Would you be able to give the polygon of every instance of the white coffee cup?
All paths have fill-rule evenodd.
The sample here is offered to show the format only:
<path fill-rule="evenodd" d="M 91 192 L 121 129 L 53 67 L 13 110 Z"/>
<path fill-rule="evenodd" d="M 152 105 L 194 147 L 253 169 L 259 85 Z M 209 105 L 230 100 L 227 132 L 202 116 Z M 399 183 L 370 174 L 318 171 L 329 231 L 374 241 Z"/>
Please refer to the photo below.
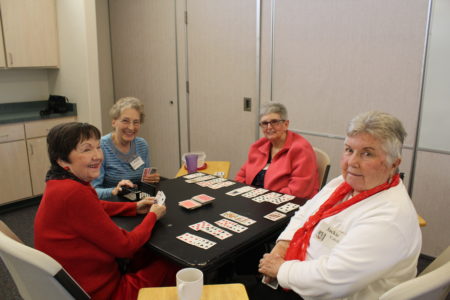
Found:
<path fill-rule="evenodd" d="M 178 296 L 178 300 L 200 300 L 202 294 L 203 282 L 203 273 L 199 269 L 193 268 L 184 268 L 177 272 L 176 276 Z"/>

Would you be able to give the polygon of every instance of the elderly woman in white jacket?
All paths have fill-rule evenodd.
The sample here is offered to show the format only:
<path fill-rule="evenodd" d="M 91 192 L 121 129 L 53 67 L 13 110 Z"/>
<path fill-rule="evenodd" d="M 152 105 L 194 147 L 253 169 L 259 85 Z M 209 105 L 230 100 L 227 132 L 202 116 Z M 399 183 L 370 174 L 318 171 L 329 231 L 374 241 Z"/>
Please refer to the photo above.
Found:
<path fill-rule="evenodd" d="M 342 175 L 330 182 L 312 199 L 307 202 L 292 218 L 289 224 L 279 237 L 274 248 L 260 260 L 259 271 L 265 275 L 265 281 L 276 279 L 283 288 L 291 290 L 305 299 L 376 299 L 386 291 L 398 284 L 416 276 L 417 262 L 421 247 L 421 235 L 416 212 L 407 191 L 398 174 L 398 167 L 401 161 L 401 149 L 406 133 L 400 121 L 389 114 L 373 111 L 358 115 L 350 123 L 347 131 L 341 163 Z"/>

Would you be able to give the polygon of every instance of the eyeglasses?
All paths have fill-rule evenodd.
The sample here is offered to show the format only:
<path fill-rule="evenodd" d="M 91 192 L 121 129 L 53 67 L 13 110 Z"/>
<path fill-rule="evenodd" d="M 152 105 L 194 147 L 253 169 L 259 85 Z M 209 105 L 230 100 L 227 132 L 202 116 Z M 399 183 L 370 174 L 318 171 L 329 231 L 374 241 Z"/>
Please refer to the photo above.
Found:
<path fill-rule="evenodd" d="M 141 121 L 139 120 L 134 120 L 132 121 L 128 119 L 123 119 L 119 121 L 121 122 L 120 123 L 126 126 L 130 126 L 128 125 L 133 124 L 133 126 L 137 127 L 141 125 Z"/>
<path fill-rule="evenodd" d="M 286 120 L 280 119 L 277 120 L 263 121 L 259 123 L 259 126 L 262 128 L 267 128 L 269 124 L 273 127 L 277 126 L 281 124 L 281 122 L 283 122 Z"/>

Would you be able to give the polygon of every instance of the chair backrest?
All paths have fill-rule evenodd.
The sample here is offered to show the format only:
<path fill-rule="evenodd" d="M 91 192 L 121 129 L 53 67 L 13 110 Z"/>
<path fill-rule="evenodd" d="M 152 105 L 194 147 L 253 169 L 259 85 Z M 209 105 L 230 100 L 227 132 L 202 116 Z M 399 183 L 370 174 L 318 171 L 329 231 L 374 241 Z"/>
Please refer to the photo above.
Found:
<path fill-rule="evenodd" d="M 429 265 L 425 268 L 419 276 L 413 279 L 400 284 L 388 291 L 380 297 L 380 300 L 415 299 L 432 300 L 445 299 L 450 290 L 450 245 Z"/>
<path fill-rule="evenodd" d="M 20 242 L 15 234 L 0 220 L 0 256 L 4 262 L 14 281 L 23 300 L 40 300 L 91 299 L 88 295 L 62 267 L 59 263 L 49 256 L 33 248 L 27 246 Z"/>
<path fill-rule="evenodd" d="M 320 183 L 320 188 L 321 188 L 326 184 L 330 168 L 330 159 L 327 153 L 326 153 L 320 149 L 315 147 L 313 147 L 314 151 L 315 151 L 318 170 Z"/>
<path fill-rule="evenodd" d="M 434 259 L 432 263 L 431 263 L 421 272 L 420 276 L 424 275 L 438 268 L 446 263 L 450 262 L 450 246 L 448 246 L 439 256 Z"/>
<path fill-rule="evenodd" d="M 445 299 L 446 295 L 448 295 L 450 283 L 450 262 L 447 263 L 425 274 L 402 283 L 384 293 L 379 299 L 382 300 L 401 300 L 405 299 L 412 300 L 436 300 Z"/>

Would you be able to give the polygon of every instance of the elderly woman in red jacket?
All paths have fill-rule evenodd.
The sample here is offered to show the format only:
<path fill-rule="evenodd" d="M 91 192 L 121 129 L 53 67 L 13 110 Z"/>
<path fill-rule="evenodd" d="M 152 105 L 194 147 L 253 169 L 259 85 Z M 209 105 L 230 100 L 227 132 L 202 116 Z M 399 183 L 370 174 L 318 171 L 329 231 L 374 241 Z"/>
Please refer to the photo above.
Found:
<path fill-rule="evenodd" d="M 303 198 L 311 198 L 318 192 L 319 186 L 319 180 L 315 154 L 313 148 L 307 140 L 298 134 L 288 130 L 289 122 L 286 109 L 283 104 L 271 102 L 263 107 L 261 111 L 259 125 L 264 136 L 251 145 L 248 155 L 248 161 L 241 167 L 234 180 L 258 187 L 262 187 L 274 191 L 288 194 Z"/>
<path fill-rule="evenodd" d="M 45 191 L 35 218 L 35 247 L 56 259 L 93 299 L 136 299 L 139 288 L 174 285 L 177 267 L 150 253 L 143 247 L 150 237 L 155 224 L 166 212 L 165 206 L 156 204 L 153 198 L 146 198 L 137 202 L 110 202 L 99 200 L 90 182 L 99 176 L 103 155 L 100 145 L 100 133 L 96 127 L 86 123 L 73 122 L 58 125 L 51 129 L 47 137 L 48 149 L 51 166 L 47 174 Z M 118 227 L 109 217 L 116 215 L 133 216 L 137 214 L 145 214 L 142 222 L 129 232 Z M 116 258 L 132 258 L 127 273 L 121 274 Z"/>

